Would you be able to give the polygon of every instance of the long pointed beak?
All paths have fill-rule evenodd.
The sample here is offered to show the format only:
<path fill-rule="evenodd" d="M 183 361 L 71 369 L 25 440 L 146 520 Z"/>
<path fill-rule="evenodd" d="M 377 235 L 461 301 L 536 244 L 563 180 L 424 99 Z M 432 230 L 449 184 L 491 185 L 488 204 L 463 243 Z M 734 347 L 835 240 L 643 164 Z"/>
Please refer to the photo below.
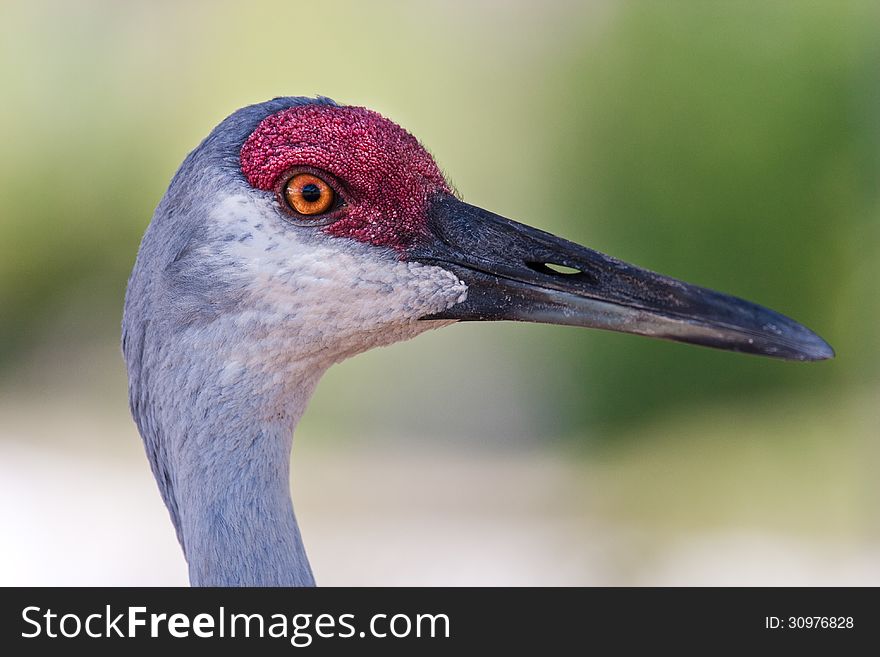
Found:
<path fill-rule="evenodd" d="M 834 351 L 820 336 L 786 316 L 748 301 L 676 280 L 626 263 L 463 202 L 445 193 L 433 198 L 429 211 L 429 237 L 411 249 L 410 259 L 451 270 L 468 285 L 467 299 L 446 311 L 423 319 L 451 319 L 481 321 L 512 320 L 598 328 L 792 360 L 822 360 L 834 357 Z"/>

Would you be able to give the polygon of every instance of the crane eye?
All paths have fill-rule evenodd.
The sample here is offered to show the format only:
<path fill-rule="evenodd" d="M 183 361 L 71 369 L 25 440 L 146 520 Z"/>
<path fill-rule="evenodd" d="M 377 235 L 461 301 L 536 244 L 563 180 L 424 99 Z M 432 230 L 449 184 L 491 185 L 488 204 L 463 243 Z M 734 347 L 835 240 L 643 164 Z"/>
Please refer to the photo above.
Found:
<path fill-rule="evenodd" d="M 311 216 L 323 214 L 333 207 L 336 195 L 332 187 L 319 177 L 309 173 L 298 173 L 289 179 L 284 186 L 283 195 L 290 208 L 302 215 Z"/>

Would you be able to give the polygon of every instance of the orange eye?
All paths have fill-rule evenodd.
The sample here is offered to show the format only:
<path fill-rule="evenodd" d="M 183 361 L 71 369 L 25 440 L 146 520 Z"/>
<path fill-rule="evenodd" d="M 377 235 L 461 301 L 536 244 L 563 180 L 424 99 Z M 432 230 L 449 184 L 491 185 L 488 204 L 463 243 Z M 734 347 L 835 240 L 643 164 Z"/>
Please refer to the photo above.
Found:
<path fill-rule="evenodd" d="M 332 208 L 335 198 L 335 194 L 332 188 L 322 179 L 309 173 L 300 173 L 293 176 L 286 184 L 284 190 L 284 197 L 291 208 L 300 214 L 310 216 L 322 214 Z"/>

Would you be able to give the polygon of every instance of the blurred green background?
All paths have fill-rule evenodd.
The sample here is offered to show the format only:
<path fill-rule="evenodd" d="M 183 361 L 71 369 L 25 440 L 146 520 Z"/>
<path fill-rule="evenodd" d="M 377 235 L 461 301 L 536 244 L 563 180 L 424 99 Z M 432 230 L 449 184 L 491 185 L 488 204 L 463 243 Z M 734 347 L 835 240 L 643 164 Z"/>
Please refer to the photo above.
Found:
<path fill-rule="evenodd" d="M 183 580 L 174 541 L 128 414 L 118 335 L 125 284 L 142 233 L 176 166 L 213 126 L 237 107 L 281 95 L 321 95 L 376 109 L 418 135 L 466 200 L 646 267 L 765 304 L 810 325 L 838 350 L 834 362 L 793 364 L 595 331 L 514 324 L 458 326 L 359 357 L 329 371 L 298 431 L 294 462 L 295 500 L 320 583 L 880 583 L 880 491 L 874 474 L 880 453 L 880 38 L 880 6 L 875 2 L 354 2 L 11 2 L 0 2 L 0 442 L 4 524 L 16 524 L 18 537 L 0 549 L 0 583 L 174 583 Z M 354 552 L 372 568 L 345 568 Z"/>

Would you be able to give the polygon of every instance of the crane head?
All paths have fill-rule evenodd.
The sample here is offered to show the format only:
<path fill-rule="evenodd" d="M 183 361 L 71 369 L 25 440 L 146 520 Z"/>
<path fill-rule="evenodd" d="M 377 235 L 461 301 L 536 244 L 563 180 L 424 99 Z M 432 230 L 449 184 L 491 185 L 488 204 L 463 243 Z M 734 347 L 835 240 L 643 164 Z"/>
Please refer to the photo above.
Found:
<path fill-rule="evenodd" d="M 463 202 L 452 189 L 431 156 L 410 133 L 371 110 L 338 105 L 327 99 L 283 98 L 239 110 L 223 122 L 185 161 L 158 210 L 141 248 L 164 251 L 164 276 L 169 280 L 183 323 L 223 318 L 237 327 L 243 341 L 263 337 L 262 354 L 282 359 L 292 345 L 298 356 L 331 363 L 373 346 L 390 343 L 451 321 L 515 320 L 607 329 L 792 360 L 821 360 L 834 356 L 830 345 L 804 326 L 763 306 L 651 272 Z"/>
<path fill-rule="evenodd" d="M 313 584 L 289 495 L 289 461 L 292 431 L 322 373 L 334 363 L 364 350 L 406 339 L 428 329 L 463 320 L 516 320 L 608 329 L 793 360 L 821 360 L 834 355 L 827 343 L 802 325 L 762 306 L 650 272 L 463 202 L 453 191 L 428 152 L 404 129 L 366 109 L 340 106 L 328 99 L 280 98 L 239 110 L 220 123 L 184 161 L 159 204 L 142 241 L 128 285 L 123 322 L 123 350 L 128 372 L 130 404 L 155 476 L 185 552 L 193 584 Z"/>

